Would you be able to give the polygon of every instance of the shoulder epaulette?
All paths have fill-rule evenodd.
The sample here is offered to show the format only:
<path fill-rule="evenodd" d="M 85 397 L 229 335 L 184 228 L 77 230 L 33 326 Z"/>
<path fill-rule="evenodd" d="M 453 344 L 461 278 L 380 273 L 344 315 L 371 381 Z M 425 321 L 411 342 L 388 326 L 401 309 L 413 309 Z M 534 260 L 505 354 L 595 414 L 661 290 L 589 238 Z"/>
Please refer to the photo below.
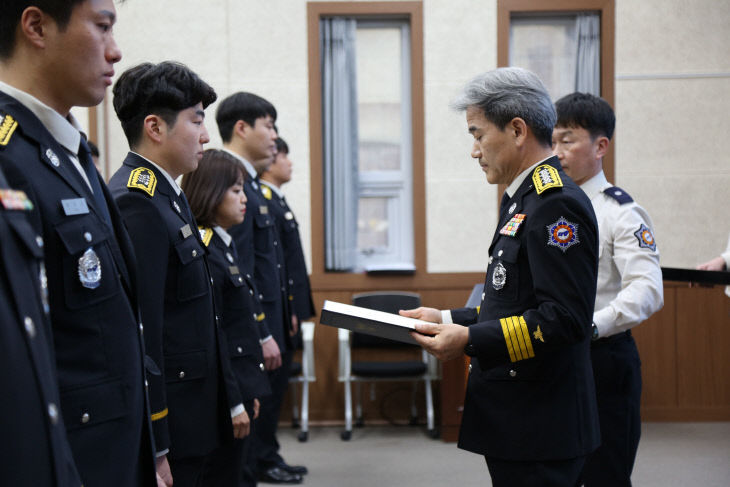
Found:
<path fill-rule="evenodd" d="M 137 167 L 131 173 L 127 185 L 128 188 L 141 190 L 153 198 L 157 183 L 156 177 L 153 171 L 147 168 L 141 167 Z"/>
<path fill-rule="evenodd" d="M 630 195 L 620 188 L 615 186 L 607 188 L 602 192 L 615 200 L 621 205 L 633 202 L 633 198 Z"/>
<path fill-rule="evenodd" d="M 18 123 L 12 116 L 8 114 L 4 114 L 0 123 L 0 146 L 7 146 L 12 136 L 18 125 Z"/>
<path fill-rule="evenodd" d="M 212 239 L 214 231 L 210 228 L 204 227 L 198 227 L 201 239 L 205 246 L 208 247 Z"/>
<path fill-rule="evenodd" d="M 267 200 L 271 200 L 272 198 L 272 190 L 267 186 L 263 184 L 261 186 L 261 192 L 263 195 Z"/>
<path fill-rule="evenodd" d="M 554 167 L 548 164 L 543 164 L 536 167 L 532 175 L 532 179 L 535 189 L 538 194 L 542 194 L 543 192 L 552 188 L 559 188 L 564 186 L 558 172 Z"/>

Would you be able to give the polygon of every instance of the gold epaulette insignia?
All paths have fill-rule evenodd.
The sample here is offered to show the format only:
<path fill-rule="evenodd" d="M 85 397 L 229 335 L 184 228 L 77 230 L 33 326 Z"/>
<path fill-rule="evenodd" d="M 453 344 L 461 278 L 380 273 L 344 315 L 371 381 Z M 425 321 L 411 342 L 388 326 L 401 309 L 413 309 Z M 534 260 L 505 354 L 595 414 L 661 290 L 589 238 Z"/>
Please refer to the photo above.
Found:
<path fill-rule="evenodd" d="M 511 361 L 514 362 L 535 357 L 532 345 L 528 328 L 523 316 L 513 316 L 500 319 L 500 322 Z"/>
<path fill-rule="evenodd" d="M 480 306 L 477 306 L 476 309 L 477 315 L 479 315 L 480 311 Z"/>
<path fill-rule="evenodd" d="M 18 125 L 18 123 L 10 114 L 5 114 L 0 122 L 0 146 L 7 146 L 12 136 Z"/>
<path fill-rule="evenodd" d="M 261 192 L 263 195 L 267 200 L 271 200 L 272 198 L 272 190 L 267 186 L 262 184 L 261 187 Z"/>
<path fill-rule="evenodd" d="M 543 343 L 545 343 L 544 337 L 539 325 L 538 325 L 536 329 L 537 330 L 533 332 L 533 337 Z"/>
<path fill-rule="evenodd" d="M 210 228 L 202 227 L 198 227 L 200 237 L 205 246 L 208 247 L 212 239 L 213 234 L 213 230 Z"/>
<path fill-rule="evenodd" d="M 138 189 L 146 193 L 153 198 L 157 183 L 155 174 L 152 170 L 142 167 L 138 167 L 133 170 L 130 175 L 127 186 L 129 188 Z"/>
<path fill-rule="evenodd" d="M 256 321 L 259 322 L 263 321 L 265 318 L 265 313 L 262 312 L 257 315 L 256 316 Z"/>
<path fill-rule="evenodd" d="M 558 172 L 554 167 L 548 164 L 542 164 L 535 168 L 532 175 L 532 179 L 537 193 L 540 194 L 549 189 L 554 188 L 563 187 L 563 184 Z"/>
<path fill-rule="evenodd" d="M 151 417 L 151 421 L 156 421 L 162 419 L 168 415 L 168 408 L 165 408 L 165 409 L 157 413 L 152 414 Z"/>

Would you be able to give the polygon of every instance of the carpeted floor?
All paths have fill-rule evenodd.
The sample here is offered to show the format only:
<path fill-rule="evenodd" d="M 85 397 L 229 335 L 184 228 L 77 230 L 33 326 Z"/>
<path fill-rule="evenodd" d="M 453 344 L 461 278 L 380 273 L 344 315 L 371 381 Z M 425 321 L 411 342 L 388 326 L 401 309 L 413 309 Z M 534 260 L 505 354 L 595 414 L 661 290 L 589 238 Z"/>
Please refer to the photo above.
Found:
<path fill-rule="evenodd" d="M 309 486 L 332 487 L 418 487 L 445 486 L 449 487 L 480 486 L 490 487 L 491 483 L 483 457 L 457 449 L 455 444 L 429 439 L 423 427 L 366 426 L 355 430 L 349 443 L 340 440 L 340 427 L 315 427 L 310 429 L 308 443 L 297 442 L 297 431 L 290 428 L 281 428 L 279 437 L 282 455 L 291 464 L 304 464 L 310 469 L 304 483 Z M 644 423 L 643 434 L 632 479 L 635 487 L 730 487 L 730 423 Z"/>

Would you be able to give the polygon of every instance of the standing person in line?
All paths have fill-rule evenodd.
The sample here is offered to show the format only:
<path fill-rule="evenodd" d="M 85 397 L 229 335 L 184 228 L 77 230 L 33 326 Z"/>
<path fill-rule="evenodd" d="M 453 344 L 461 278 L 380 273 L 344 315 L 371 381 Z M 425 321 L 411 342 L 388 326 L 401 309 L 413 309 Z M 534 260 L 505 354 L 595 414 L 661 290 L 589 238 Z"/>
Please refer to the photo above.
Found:
<path fill-rule="evenodd" d="M 261 322 L 263 351 L 272 391 L 271 395 L 262 399 L 259 422 L 255 431 L 258 479 L 263 482 L 285 484 L 301 484 L 307 467 L 287 464 L 279 453 L 279 445 L 276 436 L 283 397 L 288 389 L 289 372 L 294 350 L 292 338 L 293 331 L 286 284 L 286 270 L 282 247 L 268 201 L 261 194 L 259 177 L 272 162 L 276 150 L 275 141 L 277 137 L 274 125 L 278 113 L 270 102 L 252 93 L 238 92 L 224 99 L 217 108 L 216 119 L 225 150 L 237 158 L 249 175 L 244 184 L 244 189 L 248 202 L 248 216 L 242 224 L 233 226 L 230 230 L 239 255 L 239 261 L 246 275 L 253 277 L 265 315 Z"/>
<path fill-rule="evenodd" d="M 215 91 L 186 66 L 171 61 L 157 64 L 144 63 L 128 69 L 119 78 L 113 88 L 113 104 L 130 147 L 129 153 L 109 183 L 135 248 L 140 285 L 141 305 L 151 372 L 149 376 L 158 469 L 166 483 L 177 487 L 206 486 L 213 483 L 205 474 L 207 465 L 214 460 L 214 453 L 221 445 L 246 435 L 249 423 L 230 363 L 215 307 L 205 248 L 186 198 L 175 180 L 196 168 L 209 138 L 204 122 L 204 109 L 216 99 Z"/>
<path fill-rule="evenodd" d="M 481 306 L 447 311 L 421 307 L 400 314 L 435 323 L 417 325 L 413 335 L 419 344 L 442 361 L 466 355 L 472 357 L 458 447 L 484 455 L 494 487 L 575 487 L 581 484 L 579 478 L 586 457 L 600 442 L 594 385 L 590 362 L 591 321 L 596 292 L 598 252 L 596 219 L 588 198 L 561 169 L 551 150 L 551 135 L 556 118 L 554 108 L 545 87 L 535 74 L 520 68 L 501 68 L 474 77 L 454 104 L 457 109 L 465 110 L 468 129 L 475 139 L 471 154 L 479 163 L 490 184 L 506 184 L 495 233 L 489 248 L 489 260 Z"/>
<path fill-rule="evenodd" d="M 196 170 L 184 176 L 181 185 L 190 203 L 191 208 L 198 224 L 201 237 L 209 252 L 210 269 L 214 284 L 214 292 L 221 314 L 222 326 L 227 339 L 230 359 L 250 422 L 249 435 L 219 449 L 216 459 L 209 467 L 213 473 L 217 470 L 224 471 L 227 463 L 234 465 L 233 478 L 219 477 L 215 485 L 256 486 L 255 477 L 248 471 L 241 475 L 242 471 L 256 459 L 251 439 L 260 407 L 259 399 L 271 393 L 260 344 L 261 336 L 257 317 L 262 313 L 253 282 L 242 273 L 238 265 L 238 253 L 227 230 L 232 226 L 243 222 L 246 211 L 246 198 L 243 188 L 246 173 L 236 158 L 223 150 L 207 149 Z"/>
<path fill-rule="evenodd" d="M 631 476 L 641 433 L 640 403 L 641 389 L 641 365 L 637 348 L 630 330 L 644 321 L 663 306 L 663 284 L 658 251 L 653 235 L 653 227 L 649 214 L 623 190 L 609 183 L 604 175 L 602 163 L 615 128 L 615 115 L 609 104 L 598 96 L 582 93 L 572 93 L 556 101 L 557 121 L 552 137 L 554 154 L 558 157 L 563 169 L 590 199 L 599 224 L 599 266 L 596 299 L 592 325 L 591 357 L 597 396 L 601 434 L 601 446 L 587 458 L 583 473 L 585 487 L 603 486 L 610 487 L 631 486 Z"/>
<path fill-rule="evenodd" d="M 277 152 L 273 162 L 261 175 L 261 191 L 265 199 L 271 203 L 270 207 L 275 219 L 282 245 L 286 264 L 289 304 L 292 310 L 293 328 L 299 330 L 302 322 L 314 317 L 316 313 L 311 292 L 310 284 L 297 221 L 280 188 L 292 179 L 292 162 L 289 156 L 289 148 L 287 144 L 280 136 L 276 140 Z"/>
<path fill-rule="evenodd" d="M 3 399 L 0 403 L 0 436 L 5 446 L 0 455 L 0 484 L 18 487 L 52 486 L 57 487 L 77 487 L 81 484 L 66 437 L 65 425 L 57 410 L 60 404 L 50 325 L 48 321 L 48 295 L 43 258 L 42 237 L 33 229 L 28 217 L 34 206 L 25 193 L 10 188 L 0 165 L 0 371 L 0 388 L 3 392 Z M 11 135 L 9 129 L 0 128 L 0 140 Z M 0 127 L 6 126 L 0 120 Z"/>
<path fill-rule="evenodd" d="M 720 255 L 708 261 L 697 266 L 697 270 L 720 271 L 727 271 L 730 267 L 730 238 L 729 236 L 727 247 L 725 251 Z M 726 286 L 725 291 L 726 295 L 730 296 L 730 286 Z"/>
<path fill-rule="evenodd" d="M 112 37 L 116 14 L 113 0 L 78 0 L 62 2 L 5 0 L 0 5 L 0 164 L 10 187 L 23 191 L 35 207 L 28 216 L 44 252 L 52 331 L 61 403 L 48 404 L 47 413 L 54 424 L 62 416 L 81 481 L 88 487 L 156 485 L 149 418 L 150 412 L 145 390 L 144 355 L 133 250 L 116 205 L 93 164 L 84 135 L 70 111 L 73 106 L 96 106 L 104 97 L 122 53 Z M 43 324 L 31 318 L 26 326 L 40 337 Z"/>

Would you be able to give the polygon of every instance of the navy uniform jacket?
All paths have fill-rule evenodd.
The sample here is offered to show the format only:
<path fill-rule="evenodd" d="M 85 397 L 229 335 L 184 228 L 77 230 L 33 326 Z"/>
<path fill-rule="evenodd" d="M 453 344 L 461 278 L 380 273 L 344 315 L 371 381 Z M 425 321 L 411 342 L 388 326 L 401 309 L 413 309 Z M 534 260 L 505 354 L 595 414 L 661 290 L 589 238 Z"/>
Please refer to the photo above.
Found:
<path fill-rule="evenodd" d="M 210 268 L 214 284 L 214 292 L 221 315 L 222 327 L 225 333 L 231 365 L 238 382 L 238 387 L 244 403 L 270 394 L 269 379 L 264 369 L 259 322 L 262 312 L 256 297 L 256 291 L 252 281 L 243 274 L 237 264 L 237 257 L 234 248 L 227 246 L 215 231 L 209 228 L 201 228 L 201 234 L 204 244 L 208 247 Z"/>
<path fill-rule="evenodd" d="M 129 153 L 122 166 L 111 179 L 109 185 L 123 216 L 138 257 L 141 308 L 144 321 L 147 352 L 153 362 L 154 373 L 150 374 L 150 396 L 153 412 L 152 418 L 157 452 L 169 449 L 171 458 L 183 458 L 207 455 L 225 441 L 232 441 L 232 428 L 227 393 L 232 391 L 224 382 L 235 383 L 228 361 L 221 361 L 222 342 L 215 312 L 205 248 L 200 240 L 196 225 L 182 193 L 178 196 L 164 175 L 149 162 L 137 154 Z"/>
<path fill-rule="evenodd" d="M 288 297 L 291 310 L 297 317 L 300 322 L 314 317 L 316 313 L 312 297 L 310 284 L 296 218 L 284 198 L 277 193 L 267 182 L 261 180 L 261 191 L 265 199 L 270 202 L 269 207 L 271 212 L 274 216 L 283 249 L 289 293 Z"/>
<path fill-rule="evenodd" d="M 229 229 L 245 275 L 252 276 L 259 293 L 259 298 L 265 314 L 261 333 L 263 337 L 270 335 L 276 340 L 282 354 L 293 347 L 289 332 L 291 324 L 287 300 L 285 266 L 283 254 L 273 215 L 267 201 L 263 197 L 259 188 L 259 179 L 247 177 L 244 183 L 244 191 L 247 198 L 247 215 L 244 222 Z"/>
<path fill-rule="evenodd" d="M 458 447 L 486 456 L 512 460 L 552 460 L 574 458 L 591 452 L 599 445 L 599 430 L 594 386 L 590 360 L 591 323 L 596 292 L 597 264 L 597 224 L 590 202 L 583 192 L 561 170 L 556 157 L 535 167 L 504 207 L 491 245 L 483 299 L 479 309 L 452 310 L 452 320 L 457 323 L 470 324 L 470 340 L 465 352 L 473 357 L 468 383 Z"/>
<path fill-rule="evenodd" d="M 0 276 L 0 388 L 3 392 L 3 398 L 0 402 L 0 484 L 33 487 L 37 486 L 78 487 L 82 483 L 75 468 L 60 411 L 60 404 L 50 329 L 44 310 L 47 305 L 47 289 L 40 283 L 46 279 L 43 261 L 43 240 L 32 228 L 26 215 L 34 207 L 23 193 L 10 190 L 0 167 Z"/>
<path fill-rule="evenodd" d="M 35 231 L 43 236 L 53 334 L 63 417 L 76 463 L 82 479 L 87 486 L 133 486 L 136 466 L 140 465 L 145 485 L 156 485 L 143 368 L 143 341 L 139 326 L 135 289 L 134 254 L 119 213 L 101 178 L 97 174 L 110 212 L 113 229 L 103 220 L 91 192 L 65 152 L 33 113 L 10 96 L 0 93 L 0 112 L 9 127 L 16 123 L 12 132 L 5 132 L 0 150 L 0 163 L 11 186 L 24 191 L 36 207 L 30 216 Z M 101 274 L 96 288 L 83 287 L 79 272 L 79 261 L 89 248 L 96 257 Z"/>

